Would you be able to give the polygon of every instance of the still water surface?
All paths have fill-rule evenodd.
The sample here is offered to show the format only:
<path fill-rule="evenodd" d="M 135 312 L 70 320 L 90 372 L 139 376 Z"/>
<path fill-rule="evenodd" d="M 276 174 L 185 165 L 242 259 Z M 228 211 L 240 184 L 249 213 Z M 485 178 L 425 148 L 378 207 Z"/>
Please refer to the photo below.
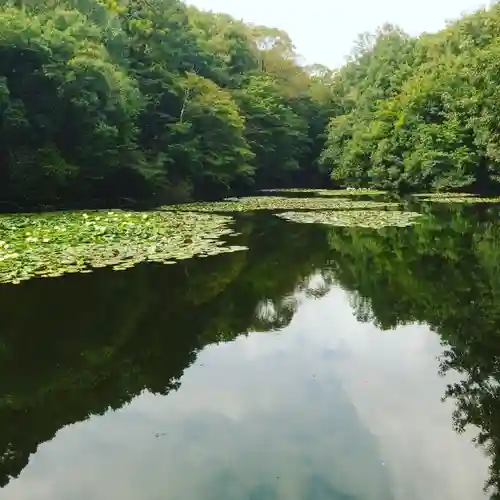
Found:
<path fill-rule="evenodd" d="M 469 500 L 489 498 L 497 492 L 500 449 L 500 396 L 498 392 L 500 357 L 500 232 L 497 208 L 444 207 L 419 207 L 429 213 L 419 226 L 371 231 L 289 223 L 265 214 L 238 217 L 239 240 L 251 250 L 168 266 L 141 265 L 123 272 L 101 271 L 0 287 L 0 500 L 300 500 Z M 482 445 L 472 443 L 479 435 Z"/>

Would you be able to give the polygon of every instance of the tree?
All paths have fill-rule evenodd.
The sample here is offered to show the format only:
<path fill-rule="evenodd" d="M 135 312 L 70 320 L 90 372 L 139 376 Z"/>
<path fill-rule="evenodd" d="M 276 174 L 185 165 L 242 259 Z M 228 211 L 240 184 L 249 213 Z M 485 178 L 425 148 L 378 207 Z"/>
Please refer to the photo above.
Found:
<path fill-rule="evenodd" d="M 27 0 L 21 5 L 9 0 L 0 2 L 0 106 L 2 110 L 0 149 L 0 195 L 7 206 L 42 207 L 77 205 L 109 205 L 144 202 L 160 203 L 197 197 L 218 196 L 257 185 L 302 183 L 312 185 L 325 181 L 316 159 L 324 142 L 324 128 L 330 115 L 327 72 L 313 76 L 299 66 L 291 38 L 281 30 L 245 24 L 226 15 L 202 12 L 177 0 Z"/>
<path fill-rule="evenodd" d="M 235 93 L 236 100 L 241 108 L 246 120 L 246 138 L 255 156 L 256 182 L 258 186 L 266 186 L 287 185 L 290 181 L 291 175 L 299 169 L 299 158 L 307 144 L 307 125 L 305 118 L 295 113 L 286 97 L 282 94 L 280 86 L 272 77 L 265 75 L 250 77 L 246 86 L 239 92 Z"/>
<path fill-rule="evenodd" d="M 177 176 L 188 176 L 193 182 L 200 194 L 212 191 L 218 187 L 229 191 L 232 184 L 244 186 L 249 183 L 253 174 L 253 169 L 249 163 L 253 157 L 245 138 L 245 122 L 229 92 L 223 90 L 211 81 L 192 73 L 188 73 L 183 82 L 184 98 L 179 120 L 172 128 L 172 144 L 169 151 L 172 161 L 171 170 L 175 169 L 177 164 L 180 168 Z"/>
<path fill-rule="evenodd" d="M 495 70 L 499 61 L 498 36 L 499 5 L 486 10 L 480 10 L 459 20 L 438 33 L 412 39 L 394 27 L 386 26 L 374 35 L 361 35 L 351 59 L 334 77 L 333 92 L 335 113 L 330 123 L 326 146 L 321 156 L 323 164 L 332 169 L 332 178 L 343 184 L 380 187 L 396 190 L 451 190 L 474 189 L 480 191 L 497 190 L 499 185 L 497 124 Z"/>

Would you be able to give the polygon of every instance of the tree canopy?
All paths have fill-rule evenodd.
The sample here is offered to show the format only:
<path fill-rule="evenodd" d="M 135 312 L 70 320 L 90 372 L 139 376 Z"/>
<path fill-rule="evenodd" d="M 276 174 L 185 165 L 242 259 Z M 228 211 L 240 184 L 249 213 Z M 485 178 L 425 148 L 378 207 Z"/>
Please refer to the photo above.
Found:
<path fill-rule="evenodd" d="M 497 70 L 500 53 L 500 4 L 466 15 L 437 33 L 411 37 L 396 26 L 385 25 L 372 34 L 361 34 L 346 65 L 334 71 L 320 65 L 302 66 L 289 34 L 275 28 L 246 24 L 227 15 L 201 11 L 178 0 L 23 0 L 0 0 L 0 201 L 10 207 L 115 204 L 143 201 L 155 203 L 222 196 L 237 191 L 288 186 L 319 187 L 333 180 L 335 184 L 399 190 L 497 190 L 500 186 L 500 160 Z"/>
<path fill-rule="evenodd" d="M 330 101 L 327 80 L 313 76 L 297 64 L 297 55 L 287 34 L 275 29 L 247 25 L 226 15 L 202 12 L 177 0 L 66 0 L 62 2 L 26 0 L 22 2 L 6 1 L 0 2 L 0 200 L 8 205 L 31 206 L 104 203 L 109 204 L 130 200 L 176 201 L 196 197 L 219 196 L 235 190 L 286 185 L 296 182 L 296 171 L 316 157 L 324 139 L 317 136 L 317 130 L 324 130 L 329 117 L 324 108 Z M 314 183 L 328 180 L 328 175 L 316 161 L 313 168 Z"/>
<path fill-rule="evenodd" d="M 335 76 L 333 89 L 335 116 L 330 123 L 327 143 L 322 155 L 322 161 L 332 172 L 332 178 L 343 184 L 403 190 L 499 190 L 499 147 L 496 74 L 500 52 L 499 34 L 500 6 L 495 5 L 466 16 L 437 33 L 413 38 L 392 26 L 385 26 L 374 34 L 361 36 L 350 60 Z"/>

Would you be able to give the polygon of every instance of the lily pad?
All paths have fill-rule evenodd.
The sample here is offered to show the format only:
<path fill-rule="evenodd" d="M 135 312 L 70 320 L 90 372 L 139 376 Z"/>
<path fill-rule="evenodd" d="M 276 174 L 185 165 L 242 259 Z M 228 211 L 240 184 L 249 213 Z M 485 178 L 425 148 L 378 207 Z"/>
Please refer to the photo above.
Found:
<path fill-rule="evenodd" d="M 435 192 L 431 193 L 420 193 L 414 194 L 412 195 L 418 198 L 431 198 L 435 199 L 444 198 L 457 198 L 470 197 L 474 197 L 475 195 L 471 193 L 446 192 Z"/>
<path fill-rule="evenodd" d="M 421 198 L 422 201 L 437 203 L 446 203 L 469 204 L 479 204 L 496 203 L 500 203 L 500 197 L 479 197 L 471 195 L 460 196 L 456 195 L 457 196 L 442 196 L 438 197 L 434 196 L 431 197 Z"/>
<path fill-rule="evenodd" d="M 321 224 L 344 227 L 357 227 L 375 229 L 386 227 L 405 227 L 415 224 L 417 220 L 422 214 L 414 212 L 392 211 L 377 211 L 353 210 L 351 211 L 322 211 L 300 212 L 287 212 L 274 215 L 288 221 L 299 223 Z"/>
<path fill-rule="evenodd" d="M 324 189 L 292 188 L 290 189 L 283 189 L 263 190 L 260 192 L 273 194 L 274 193 L 281 194 L 279 193 L 287 194 L 285 193 L 295 194 L 310 194 L 318 196 L 336 196 L 340 197 L 361 196 L 369 196 L 386 195 L 388 192 L 379 190 L 362 188 L 358 189 L 353 188 L 341 189 Z"/>
<path fill-rule="evenodd" d="M 89 213 L 75 212 L 59 212 L 47 214 L 0 215 L 0 283 L 15 283 L 35 277 L 53 277 L 72 272 L 82 272 L 89 269 L 110 266 L 117 270 L 124 270 L 142 262 L 150 261 L 168 264 L 203 254 L 210 255 L 242 250 L 246 247 L 227 245 L 220 237 L 233 233 L 229 226 L 233 219 L 227 216 L 182 212 L 175 213 L 161 212 L 147 212 L 98 211 Z"/>
<path fill-rule="evenodd" d="M 225 200 L 221 202 L 195 203 L 165 206 L 161 210 L 170 211 L 222 212 L 243 212 L 261 210 L 349 210 L 362 210 L 386 208 L 396 208 L 401 205 L 397 203 L 370 201 L 357 201 L 336 197 L 322 197 L 301 198 L 270 196 L 265 196 L 261 197 L 246 197 L 237 199 Z"/>
<path fill-rule="evenodd" d="M 372 189 L 346 189 L 344 190 L 319 190 L 315 193 L 319 196 L 376 196 L 385 195 L 389 194 L 385 191 Z"/>
<path fill-rule="evenodd" d="M 387 194 L 387 191 L 365 188 L 355 188 L 335 189 L 313 188 L 278 188 L 274 189 L 264 189 L 259 192 L 266 193 L 304 193 L 323 194 L 337 196 L 377 195 L 382 194 Z"/>

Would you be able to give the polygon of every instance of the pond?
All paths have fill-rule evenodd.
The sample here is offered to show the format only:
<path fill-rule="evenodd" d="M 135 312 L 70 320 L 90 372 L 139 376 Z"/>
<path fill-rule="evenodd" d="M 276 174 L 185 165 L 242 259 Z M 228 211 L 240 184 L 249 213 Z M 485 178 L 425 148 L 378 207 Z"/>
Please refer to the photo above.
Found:
<path fill-rule="evenodd" d="M 77 251 L 33 246 L 28 238 L 48 238 L 44 219 L 35 223 L 37 234 L 25 237 L 30 220 L 4 219 L 3 242 L 10 237 L 21 261 L 0 268 L 0 473 L 0 500 L 386 500 L 467 500 L 495 498 L 500 486 L 500 209 L 496 203 L 463 203 L 464 197 L 435 202 L 429 197 L 397 201 L 373 192 L 373 205 L 342 205 L 341 197 L 329 197 L 339 212 L 333 217 L 322 193 L 317 194 L 313 212 L 293 203 L 287 200 L 281 211 L 268 199 L 260 209 L 252 199 L 252 210 L 232 210 L 229 199 L 215 220 L 206 206 L 199 214 L 209 237 L 202 242 L 192 206 L 177 211 L 175 222 L 189 229 L 188 252 L 181 252 L 174 232 L 139 232 L 135 226 L 125 226 L 131 248 L 122 255 L 115 232 L 111 238 L 96 214 L 86 214 L 98 227 L 78 222 L 98 232 L 100 240 L 63 241 Z M 163 238 L 177 243 L 164 253 L 155 244 Z M 39 268 L 40 255 L 50 261 L 50 270 Z M 149 242 L 146 254 L 136 251 L 141 240 Z M 142 214 L 134 214 L 131 222 L 141 224 Z M 23 230 L 22 238 L 8 233 Z"/>

